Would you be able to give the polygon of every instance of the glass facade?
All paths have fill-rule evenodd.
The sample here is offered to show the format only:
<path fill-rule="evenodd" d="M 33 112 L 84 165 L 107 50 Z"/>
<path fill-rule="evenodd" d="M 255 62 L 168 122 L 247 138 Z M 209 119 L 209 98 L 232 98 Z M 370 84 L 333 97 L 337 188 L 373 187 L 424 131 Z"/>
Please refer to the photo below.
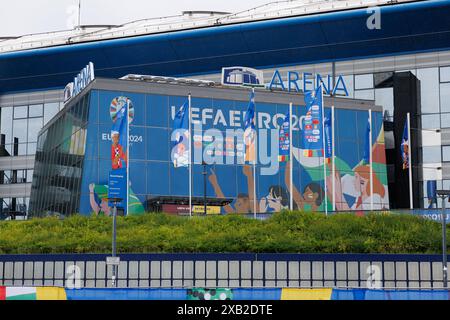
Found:
<path fill-rule="evenodd" d="M 76 103 L 69 108 L 64 110 L 49 126 L 45 127 L 40 133 L 36 152 L 34 172 L 31 193 L 33 201 L 30 202 L 30 214 L 36 216 L 55 213 L 66 215 L 76 213 L 79 207 L 80 191 L 80 186 L 86 142 L 86 133 L 89 105 L 89 95 L 85 95 Z M 56 105 L 52 105 L 48 113 L 56 113 Z"/>

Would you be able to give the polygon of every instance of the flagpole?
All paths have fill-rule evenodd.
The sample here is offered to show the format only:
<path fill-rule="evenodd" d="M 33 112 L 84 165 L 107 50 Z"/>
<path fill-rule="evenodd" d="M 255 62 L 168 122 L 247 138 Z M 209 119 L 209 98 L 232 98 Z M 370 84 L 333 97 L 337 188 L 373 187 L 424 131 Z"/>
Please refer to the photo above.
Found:
<path fill-rule="evenodd" d="M 257 136 L 255 131 L 254 147 L 254 153 L 253 170 L 254 196 L 254 217 L 256 220 L 256 212 L 257 208 L 256 201 L 257 203 L 256 188 L 256 168 L 257 154 L 256 150 L 257 142 Z M 255 130 L 256 132 L 258 127 L 258 126 L 256 114 L 256 103 L 254 103 L 254 110 L 255 126 Z M 253 86 L 252 88 L 253 98 L 254 96 L 255 90 Z"/>
<path fill-rule="evenodd" d="M 293 117 L 292 110 L 292 101 L 289 106 L 289 153 L 290 169 L 289 176 L 290 174 L 290 191 L 289 189 L 290 197 L 290 210 L 293 211 L 293 162 L 292 151 L 293 143 L 292 138 L 293 140 L 292 130 L 293 132 L 292 123 L 292 115 Z"/>
<path fill-rule="evenodd" d="M 373 167 L 372 144 L 372 111 L 373 110 L 369 109 L 369 153 L 370 173 L 370 210 L 373 211 Z"/>
<path fill-rule="evenodd" d="M 411 211 L 414 207 L 413 202 L 413 196 L 412 177 L 412 173 L 411 156 L 412 152 L 411 143 L 411 137 L 410 118 L 410 114 L 408 111 L 407 116 L 408 136 L 408 159 L 409 179 L 409 187 L 410 207 Z"/>
<path fill-rule="evenodd" d="M 129 213 L 129 190 L 130 186 L 129 181 L 129 171 L 130 155 L 129 151 L 130 141 L 130 128 L 129 123 L 130 125 L 129 112 L 130 102 L 128 99 L 127 103 L 126 112 L 127 132 L 127 149 L 126 174 L 126 198 L 127 196 L 126 203 L 126 215 L 130 214 Z"/>
<path fill-rule="evenodd" d="M 325 137 L 325 119 L 324 106 L 323 91 L 323 87 L 321 83 L 320 85 L 321 96 L 322 112 L 322 129 L 323 159 L 323 163 L 324 183 L 324 192 L 325 208 L 325 212 L 327 216 L 328 214 L 328 208 L 327 193 L 326 172 L 326 157 L 325 152 L 326 148 Z"/>
<path fill-rule="evenodd" d="M 188 97 L 188 106 L 189 112 L 188 110 L 188 115 L 189 139 L 189 190 L 189 216 L 192 217 L 192 157 L 191 134 L 191 95 L 189 92 Z"/>
<path fill-rule="evenodd" d="M 335 109 L 334 104 L 331 108 L 331 115 L 332 143 L 332 210 L 335 211 L 336 209 L 335 188 L 335 137 Z"/>

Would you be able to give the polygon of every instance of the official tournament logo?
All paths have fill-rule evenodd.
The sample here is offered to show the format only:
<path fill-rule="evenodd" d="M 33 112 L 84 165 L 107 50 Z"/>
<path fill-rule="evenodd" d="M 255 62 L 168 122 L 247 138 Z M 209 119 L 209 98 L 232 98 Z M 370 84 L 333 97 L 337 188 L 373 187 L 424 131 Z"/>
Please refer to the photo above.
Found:
<path fill-rule="evenodd" d="M 124 112 L 125 109 L 122 108 L 127 105 L 129 111 L 128 114 L 128 120 L 130 125 L 133 121 L 134 117 L 134 107 L 131 100 L 129 98 L 122 96 L 113 99 L 110 105 L 110 115 L 113 122 L 114 124 L 116 121 L 120 111 Z"/>

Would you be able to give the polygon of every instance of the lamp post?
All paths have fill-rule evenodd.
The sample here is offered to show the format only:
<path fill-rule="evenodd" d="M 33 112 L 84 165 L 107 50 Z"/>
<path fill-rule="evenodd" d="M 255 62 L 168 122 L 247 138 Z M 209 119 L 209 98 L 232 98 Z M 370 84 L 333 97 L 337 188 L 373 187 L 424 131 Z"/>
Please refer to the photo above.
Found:
<path fill-rule="evenodd" d="M 116 229 L 117 209 L 117 205 L 122 202 L 123 198 L 108 198 L 107 201 L 113 204 L 113 221 L 112 242 L 112 256 L 107 258 L 107 265 L 111 265 L 112 267 L 112 286 L 115 287 L 116 285 L 116 274 L 117 276 L 116 268 L 119 264 L 121 259 L 116 257 Z"/>
<path fill-rule="evenodd" d="M 443 284 L 444 288 L 447 288 L 448 284 L 447 265 L 447 254 L 446 233 L 446 215 L 445 211 L 446 205 L 445 203 L 447 198 L 450 196 L 450 190 L 437 190 L 436 193 L 442 200 L 442 236 L 443 266 Z"/>

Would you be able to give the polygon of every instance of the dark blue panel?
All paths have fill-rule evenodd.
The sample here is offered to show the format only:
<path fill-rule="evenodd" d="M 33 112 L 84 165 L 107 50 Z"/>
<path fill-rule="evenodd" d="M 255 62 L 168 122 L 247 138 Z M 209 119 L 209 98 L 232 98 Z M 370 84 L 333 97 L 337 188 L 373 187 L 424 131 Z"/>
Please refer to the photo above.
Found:
<path fill-rule="evenodd" d="M 147 193 L 150 195 L 166 195 L 170 194 L 169 185 L 169 178 L 168 180 L 169 172 L 169 168 L 170 164 L 166 162 L 161 162 L 151 161 L 147 163 Z"/>
<path fill-rule="evenodd" d="M 130 126 L 130 143 L 129 147 L 130 151 L 130 159 L 146 160 L 146 154 L 147 156 L 146 147 L 148 144 L 148 139 L 146 135 L 147 129 L 144 127 Z"/>
<path fill-rule="evenodd" d="M 124 95 L 132 101 L 134 109 L 134 118 L 130 125 L 144 126 L 146 122 L 146 106 L 145 101 L 146 103 L 145 95 L 126 92 L 124 92 Z"/>
<path fill-rule="evenodd" d="M 144 195 L 148 192 L 146 190 L 147 184 L 146 180 L 147 176 L 147 167 L 146 162 L 142 161 L 132 161 L 131 159 L 130 164 L 129 170 L 130 178 L 130 182 L 131 188 L 135 194 L 140 194 Z"/>
<path fill-rule="evenodd" d="M 171 147 L 170 138 L 168 129 L 164 128 L 147 128 L 147 160 L 156 160 L 169 161 L 169 152 L 172 148 Z"/>
<path fill-rule="evenodd" d="M 167 96 L 151 95 L 146 95 L 146 125 L 150 126 L 161 127 L 168 127 L 169 114 L 168 101 L 169 100 Z"/>

